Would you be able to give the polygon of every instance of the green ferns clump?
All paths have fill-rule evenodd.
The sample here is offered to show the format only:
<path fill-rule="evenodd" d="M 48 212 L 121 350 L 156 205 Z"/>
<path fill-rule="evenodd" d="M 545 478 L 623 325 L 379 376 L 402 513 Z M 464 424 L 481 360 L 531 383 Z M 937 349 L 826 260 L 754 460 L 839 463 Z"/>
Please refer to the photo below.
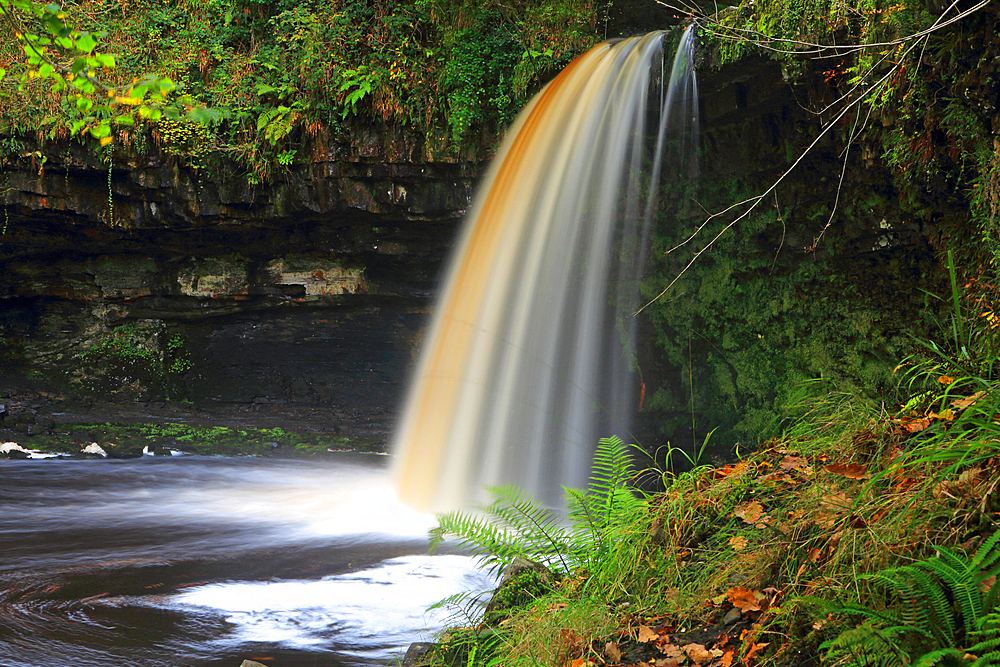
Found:
<path fill-rule="evenodd" d="M 970 559 L 945 547 L 937 547 L 937 556 L 916 563 L 862 576 L 890 594 L 894 604 L 883 611 L 857 604 L 845 604 L 827 607 L 825 611 L 861 616 L 864 622 L 822 645 L 827 651 L 826 660 L 837 660 L 836 664 L 865 666 L 911 664 L 924 667 L 940 664 L 969 666 L 966 655 L 975 656 L 974 667 L 1000 664 L 1000 635 L 998 631 L 1000 587 L 996 579 L 1000 571 L 1000 530 L 985 541 Z"/>
<path fill-rule="evenodd" d="M 431 531 L 432 550 L 449 537 L 456 538 L 458 544 L 478 554 L 484 567 L 494 574 L 519 556 L 541 562 L 568 574 L 583 567 L 593 574 L 604 569 L 616 547 L 623 527 L 631 523 L 637 513 L 644 510 L 645 504 L 626 484 L 635 476 L 628 448 L 618 437 L 601 438 L 594 458 L 593 471 L 586 491 L 566 489 L 569 527 L 565 526 L 560 516 L 554 511 L 540 507 L 518 488 L 507 485 L 490 488 L 495 500 L 483 508 L 481 515 L 457 511 L 440 516 L 438 526 Z"/>

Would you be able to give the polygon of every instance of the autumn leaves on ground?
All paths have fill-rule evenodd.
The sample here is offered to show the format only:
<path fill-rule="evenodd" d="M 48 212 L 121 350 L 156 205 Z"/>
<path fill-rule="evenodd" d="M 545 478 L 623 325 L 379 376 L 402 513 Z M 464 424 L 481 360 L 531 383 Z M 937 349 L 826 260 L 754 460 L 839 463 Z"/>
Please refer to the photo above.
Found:
<path fill-rule="evenodd" d="M 785 432 L 732 465 L 704 466 L 677 476 L 661 472 L 667 491 L 646 497 L 638 511 L 616 530 L 606 554 L 586 569 L 579 568 L 487 624 L 469 616 L 442 639 L 441 662 L 464 665 L 488 664 L 670 667 L 688 665 L 1000 665 L 999 550 L 995 536 L 1000 518 L 1000 398 L 994 353 L 956 363 L 924 355 L 900 369 L 912 395 L 907 405 L 892 411 L 854 396 L 825 393 L 819 384 L 812 386 Z"/>

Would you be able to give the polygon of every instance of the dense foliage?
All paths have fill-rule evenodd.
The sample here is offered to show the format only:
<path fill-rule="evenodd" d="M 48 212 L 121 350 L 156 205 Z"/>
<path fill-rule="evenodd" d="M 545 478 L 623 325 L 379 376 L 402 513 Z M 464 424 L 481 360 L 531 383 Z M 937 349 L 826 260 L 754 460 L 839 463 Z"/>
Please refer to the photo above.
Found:
<path fill-rule="evenodd" d="M 344 126 L 354 122 L 397 125 L 437 137 L 441 151 L 500 133 L 530 93 L 573 57 L 596 42 L 598 21 L 605 6 L 592 0 L 560 0 L 474 3 L 466 0 L 339 0 L 334 2 L 234 0 L 144 0 L 137 2 L 87 0 L 56 12 L 99 43 L 86 42 L 87 53 L 109 67 L 101 75 L 109 87 L 126 87 L 152 73 L 176 86 L 187 108 L 208 107 L 201 119 L 210 123 L 210 131 L 180 136 L 175 126 L 151 124 L 132 129 L 140 118 L 126 105 L 107 104 L 98 116 L 113 118 L 114 139 L 142 147 L 146 127 L 154 130 L 154 138 L 177 154 L 196 157 L 198 152 L 223 151 L 240 158 L 259 178 L 266 176 L 274 161 L 285 164 L 310 157 L 296 154 L 308 138 L 315 151 L 322 151 Z M 0 135 L 33 132 L 48 138 L 64 137 L 83 111 L 37 76 L 38 64 L 25 57 L 26 46 L 15 39 L 0 42 L 0 65 L 8 74 L 0 83 L 4 112 L 0 120 Z M 6 24 L 45 34 L 45 25 L 15 2 L 3 16 Z M 67 56 L 55 44 L 41 45 L 56 63 Z"/>

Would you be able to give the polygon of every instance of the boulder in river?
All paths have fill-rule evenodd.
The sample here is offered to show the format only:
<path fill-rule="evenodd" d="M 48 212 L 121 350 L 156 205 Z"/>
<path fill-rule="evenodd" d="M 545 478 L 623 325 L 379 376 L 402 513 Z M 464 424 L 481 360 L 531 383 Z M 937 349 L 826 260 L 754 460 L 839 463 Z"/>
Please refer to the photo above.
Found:
<path fill-rule="evenodd" d="M 31 453 L 15 442 L 7 442 L 0 444 L 0 454 L 10 459 L 27 459 L 31 457 Z"/>
<path fill-rule="evenodd" d="M 85 456 L 92 457 L 106 458 L 108 456 L 106 451 L 99 445 L 95 442 L 92 443 L 83 448 L 80 453 Z"/>

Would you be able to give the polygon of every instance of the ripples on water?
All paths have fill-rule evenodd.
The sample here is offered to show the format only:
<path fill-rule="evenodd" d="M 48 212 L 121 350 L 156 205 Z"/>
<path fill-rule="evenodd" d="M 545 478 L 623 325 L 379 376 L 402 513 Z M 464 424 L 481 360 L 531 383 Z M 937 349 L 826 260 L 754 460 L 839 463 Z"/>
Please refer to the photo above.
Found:
<path fill-rule="evenodd" d="M 427 606 L 458 591 L 490 588 L 491 582 L 462 555 L 427 556 L 426 533 L 434 518 L 401 506 L 388 485 L 384 458 L 346 453 L 332 461 L 313 462 L 195 457 L 148 458 L 124 461 L 0 461 L 0 667 L 239 665 L 242 658 L 273 658 L 274 666 L 384 664 L 396 658 L 411 641 L 428 640 L 443 623 L 445 611 L 427 612 Z"/>

